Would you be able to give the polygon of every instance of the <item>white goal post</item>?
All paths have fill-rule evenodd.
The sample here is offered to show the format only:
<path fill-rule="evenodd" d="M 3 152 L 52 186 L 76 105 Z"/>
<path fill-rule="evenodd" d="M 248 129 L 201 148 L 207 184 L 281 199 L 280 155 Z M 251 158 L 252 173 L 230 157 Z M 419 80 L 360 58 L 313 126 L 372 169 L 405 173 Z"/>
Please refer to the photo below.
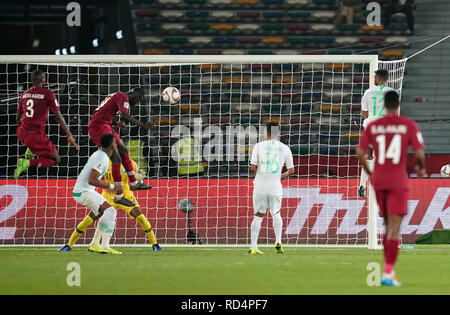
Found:
<path fill-rule="evenodd" d="M 357 196 L 357 185 L 360 167 L 354 155 L 362 124 L 358 108 L 362 93 L 374 84 L 374 72 L 380 67 L 390 70 L 390 80 L 396 89 L 401 90 L 405 61 L 380 62 L 377 55 L 80 55 L 11 56 L 0 56 L 0 107 L 6 118 L 0 122 L 3 133 L 0 155 L 4 161 L 0 175 L 0 187 L 5 187 L 1 197 L 10 194 L 14 200 L 0 212 L 0 245 L 62 245 L 87 211 L 72 201 L 70 191 L 74 180 L 95 147 L 89 140 L 86 125 L 92 111 L 108 94 L 140 86 L 148 92 L 146 99 L 132 114 L 142 120 L 152 119 L 157 124 L 149 135 L 134 127 L 127 127 L 119 133 L 151 186 L 152 190 L 136 192 L 138 201 L 162 244 L 190 244 L 201 242 L 205 245 L 247 245 L 250 236 L 249 227 L 253 213 L 251 198 L 252 181 L 248 167 L 252 146 L 263 134 L 260 127 L 270 120 L 281 124 L 281 139 L 291 147 L 296 157 L 296 175 L 284 183 L 283 208 L 283 242 L 289 245 L 362 245 L 372 249 L 378 248 L 380 228 L 375 197 L 370 187 L 368 202 Z M 71 148 L 55 123 L 50 118 L 47 132 L 63 159 L 61 164 L 51 169 L 30 170 L 16 181 L 12 176 L 17 160 L 26 150 L 15 137 L 15 114 L 20 94 L 31 86 L 29 75 L 36 67 L 47 73 L 47 87 L 54 91 L 66 120 L 81 148 L 79 152 Z M 181 126 L 186 126 L 192 138 L 200 141 L 201 171 L 185 176 L 171 154 L 183 134 Z M 113 242 L 117 244 L 140 245 L 147 242 L 141 228 L 120 212 Z M 177 87 L 182 95 L 180 103 L 172 106 L 161 103 L 161 90 L 170 85 Z M 269 213 L 260 234 L 261 244 L 272 244 L 273 232 Z M 189 218 L 176 207 L 180 199 L 194 199 L 195 208 Z M 93 225 L 80 240 L 80 244 L 88 244 L 93 234 Z"/>

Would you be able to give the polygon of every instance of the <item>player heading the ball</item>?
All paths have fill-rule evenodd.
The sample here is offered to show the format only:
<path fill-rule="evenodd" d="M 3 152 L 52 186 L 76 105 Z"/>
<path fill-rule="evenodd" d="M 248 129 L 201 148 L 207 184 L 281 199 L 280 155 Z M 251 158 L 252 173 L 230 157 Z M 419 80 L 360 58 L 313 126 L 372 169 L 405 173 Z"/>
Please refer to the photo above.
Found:
<path fill-rule="evenodd" d="M 254 218 L 251 225 L 251 247 L 248 252 L 251 254 L 264 254 L 258 249 L 257 242 L 262 222 L 267 209 L 269 207 L 273 222 L 273 226 L 276 238 L 275 248 L 277 253 L 284 253 L 281 242 L 282 228 L 282 219 L 280 213 L 282 198 L 282 186 L 281 181 L 287 178 L 294 173 L 293 157 L 290 148 L 277 139 L 280 132 L 280 125 L 273 123 L 267 123 L 265 132 L 266 140 L 256 144 L 253 148 L 251 159 L 251 170 L 255 178 L 253 182 L 254 185 L 253 196 Z M 286 163 L 287 171 L 282 174 L 282 168 Z"/>
<path fill-rule="evenodd" d="M 399 94 L 394 91 L 388 91 L 384 97 L 384 105 L 387 112 L 385 116 L 370 123 L 365 129 L 361 138 L 357 154 L 364 169 L 371 178 L 371 182 L 374 188 L 378 205 L 380 210 L 380 216 L 384 218 L 386 229 L 383 239 L 384 254 L 385 264 L 381 284 L 387 286 L 397 286 L 401 285 L 395 276 L 394 267 L 398 255 L 401 223 L 408 210 L 408 178 L 406 167 L 408 147 L 412 146 L 416 161 L 416 171 L 419 178 L 425 174 L 425 159 L 423 151 L 424 145 L 421 133 L 416 123 L 408 118 L 398 115 L 400 103 Z M 366 152 L 371 144 L 375 154 L 375 164 L 373 174 L 367 164 Z"/>
<path fill-rule="evenodd" d="M 122 178 L 119 165 L 123 164 L 129 178 L 132 189 L 140 189 L 142 184 L 138 183 L 127 149 L 116 131 L 112 128 L 112 122 L 118 112 L 120 114 L 120 118 L 131 123 L 147 130 L 153 128 L 153 122 L 144 123 L 131 116 L 128 112 L 130 107 L 141 103 L 144 99 L 144 88 L 137 87 L 126 93 L 120 91 L 107 96 L 94 111 L 88 124 L 88 132 L 92 141 L 99 147 L 101 147 L 100 139 L 103 134 L 108 133 L 113 134 L 117 145 L 114 149 L 111 156 L 112 168 L 112 173 L 115 184 L 119 187 L 115 198 L 115 202 L 130 207 L 136 205 L 123 196 L 122 183 Z"/>
<path fill-rule="evenodd" d="M 19 100 L 16 119 L 18 125 L 17 130 L 17 136 L 20 142 L 27 147 L 26 158 L 19 158 L 16 169 L 14 173 L 14 178 L 18 179 L 21 173 L 25 171 L 30 167 L 41 167 L 48 168 L 60 163 L 61 159 L 54 145 L 45 134 L 45 127 L 49 111 L 53 113 L 56 120 L 67 135 L 69 145 L 72 144 L 78 151 L 79 147 L 74 139 L 63 117 L 60 112 L 59 106 L 54 93 L 48 89 L 44 87 L 46 80 L 45 73 L 37 68 L 31 74 L 32 87 L 25 91 L 21 96 Z M 39 158 L 34 158 L 36 154 Z"/>

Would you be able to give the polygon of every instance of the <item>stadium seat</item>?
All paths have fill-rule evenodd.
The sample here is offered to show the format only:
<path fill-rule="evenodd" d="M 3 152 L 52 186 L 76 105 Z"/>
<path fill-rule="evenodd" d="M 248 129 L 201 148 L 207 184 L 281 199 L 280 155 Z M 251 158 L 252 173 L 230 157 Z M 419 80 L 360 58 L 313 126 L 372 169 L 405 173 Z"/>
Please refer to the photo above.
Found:
<path fill-rule="evenodd" d="M 335 113 L 339 112 L 341 110 L 341 106 L 339 105 L 330 105 L 322 104 L 320 107 L 321 112 L 330 113 L 330 112 Z"/>
<path fill-rule="evenodd" d="M 198 30 L 208 30 L 210 26 L 208 23 L 190 23 L 186 25 L 187 29 L 195 31 Z"/>
<path fill-rule="evenodd" d="M 360 42 L 364 44 L 376 44 L 384 42 L 384 38 L 368 37 L 364 37 L 366 38 L 360 38 Z"/>
<path fill-rule="evenodd" d="M 333 31 L 335 28 L 336 27 L 332 24 L 314 24 L 310 27 L 312 31 L 320 33 L 327 33 Z"/>
<path fill-rule="evenodd" d="M 183 44 L 187 43 L 187 37 L 165 37 L 163 41 L 167 44 Z"/>
<path fill-rule="evenodd" d="M 272 70 L 272 66 L 269 64 L 252 64 L 251 69 L 253 72 L 270 71 Z M 272 81 L 271 79 L 269 83 L 272 83 Z"/>
<path fill-rule="evenodd" d="M 261 41 L 263 44 L 270 45 L 279 45 L 283 43 L 284 42 L 284 38 L 282 37 L 264 37 L 266 38 L 262 38 Z"/>
<path fill-rule="evenodd" d="M 256 37 L 252 37 L 250 38 L 240 38 L 238 39 L 238 43 L 243 44 L 255 44 L 259 43 L 261 39 Z"/>
<path fill-rule="evenodd" d="M 196 53 L 198 53 L 198 55 L 221 55 L 222 53 L 222 51 L 220 50 L 200 50 Z"/>
<path fill-rule="evenodd" d="M 283 125 L 281 124 L 286 124 L 287 120 L 283 118 L 265 118 L 267 119 L 263 119 L 262 122 L 263 124 L 272 123 L 278 124 Z"/>
<path fill-rule="evenodd" d="M 243 77 L 237 76 L 233 77 L 225 77 L 223 81 L 225 83 L 244 83 L 249 81 Z"/>
<path fill-rule="evenodd" d="M 333 37 L 314 37 L 311 39 L 311 43 L 314 44 L 315 47 L 319 47 L 328 46 L 335 42 L 335 38 Z"/>
<path fill-rule="evenodd" d="M 211 5 L 218 7 L 216 6 L 220 6 L 219 7 L 225 6 L 227 7 L 232 4 L 233 0 L 210 0 Z"/>
<path fill-rule="evenodd" d="M 138 31 L 155 31 L 159 29 L 160 28 L 160 24 L 154 23 L 144 23 L 142 24 L 137 24 L 136 27 Z"/>
<path fill-rule="evenodd" d="M 328 54 L 331 55 L 350 55 L 354 52 L 351 51 L 341 50 L 338 50 L 334 51 L 329 51 Z"/>
<path fill-rule="evenodd" d="M 285 15 L 284 11 L 265 11 L 267 12 L 263 12 L 262 15 L 265 19 L 280 19 L 284 17 Z"/>
<path fill-rule="evenodd" d="M 361 26 L 361 29 L 367 32 L 378 32 L 384 30 L 384 26 L 380 25 L 381 26 L 370 26 L 366 24 Z"/>
<path fill-rule="evenodd" d="M 355 24 L 340 24 L 336 26 L 336 30 L 340 31 L 344 33 L 352 33 L 358 31 L 360 28 L 360 26 Z"/>
<path fill-rule="evenodd" d="M 185 29 L 186 27 L 186 25 L 185 24 L 177 23 L 164 23 L 166 24 L 162 24 L 161 27 L 164 31 L 171 32 L 179 32 Z"/>
<path fill-rule="evenodd" d="M 308 0 L 286 0 L 285 2 L 288 6 L 289 7 L 300 7 L 308 5 Z M 288 14 L 289 16 L 289 13 Z"/>
<path fill-rule="evenodd" d="M 299 54 L 299 51 L 295 50 L 278 50 L 274 53 L 277 55 L 294 55 Z"/>
<path fill-rule="evenodd" d="M 258 0 L 236 0 L 236 4 L 241 5 L 255 5 L 260 1 Z"/>
<path fill-rule="evenodd" d="M 288 77 L 280 77 L 275 79 L 275 83 L 294 83 L 299 82 L 299 79 L 298 78 Z"/>
<path fill-rule="evenodd" d="M 358 38 L 356 37 L 352 37 L 338 36 L 340 37 L 336 37 L 335 42 L 339 45 L 353 45 L 359 42 Z"/>
<path fill-rule="evenodd" d="M 271 55 L 273 52 L 269 50 L 251 50 L 247 52 L 249 53 L 247 54 L 252 55 Z"/>
<path fill-rule="evenodd" d="M 212 38 L 210 37 L 189 37 L 188 41 L 190 44 L 197 45 L 207 45 L 211 43 L 212 42 Z"/>
<path fill-rule="evenodd" d="M 189 18 L 207 18 L 209 16 L 209 12 L 207 11 L 187 11 L 185 14 L 186 17 Z"/>
<path fill-rule="evenodd" d="M 278 23 L 276 24 L 270 23 L 268 24 L 262 24 L 261 27 L 262 30 L 267 32 L 271 32 L 274 31 L 279 32 L 284 30 L 285 26 L 283 23 Z"/>
<path fill-rule="evenodd" d="M 171 5 L 178 6 L 181 2 L 181 0 L 159 0 L 158 2 L 162 5 L 173 6 Z"/>
<path fill-rule="evenodd" d="M 288 17 L 292 19 L 297 21 L 301 19 L 305 19 L 310 17 L 311 15 L 311 13 L 310 12 L 300 11 L 288 11 L 287 16 Z M 287 0 L 288 2 L 291 1 L 299 1 L 297 0 Z"/>
<path fill-rule="evenodd" d="M 408 44 L 408 38 L 403 36 L 390 36 L 392 37 L 387 37 L 385 40 L 386 44 L 390 45 L 397 44 Z"/>
<path fill-rule="evenodd" d="M 237 15 L 239 18 L 244 19 L 255 19 L 259 17 L 260 15 L 260 13 L 255 11 L 252 11 L 248 12 L 238 12 Z"/>
<path fill-rule="evenodd" d="M 158 118 L 153 121 L 155 125 L 175 125 L 177 122 L 177 120 L 173 118 Z"/>
<path fill-rule="evenodd" d="M 194 5 L 198 5 L 200 6 L 206 4 L 207 0 L 185 0 L 183 1 L 187 4 Z M 166 1 L 168 0 L 163 0 Z"/>
<path fill-rule="evenodd" d="M 309 44 L 311 40 L 310 38 L 298 37 L 290 37 L 289 39 L 288 37 L 286 41 L 291 45 L 299 45 L 304 46 Z"/>
<path fill-rule="evenodd" d="M 312 0 L 312 2 L 314 5 L 321 6 L 328 6 L 335 5 L 336 3 L 336 1 L 334 0 Z"/>
<path fill-rule="evenodd" d="M 388 59 L 399 59 L 404 58 L 405 54 L 405 51 L 401 50 L 386 50 L 381 52 L 381 56 Z"/>
<path fill-rule="evenodd" d="M 143 52 L 143 54 L 150 55 L 159 55 L 166 54 L 166 51 L 162 49 L 145 49 Z"/>
<path fill-rule="evenodd" d="M 200 112 L 201 106 L 199 105 L 180 105 L 180 112 L 182 113 L 195 114 L 199 114 Z"/>
<path fill-rule="evenodd" d="M 192 55 L 194 53 L 192 49 L 172 49 L 168 52 L 172 55 Z"/>
<path fill-rule="evenodd" d="M 361 132 L 357 131 L 350 131 L 352 132 L 348 132 L 344 134 L 344 137 L 348 139 L 352 139 L 356 138 L 359 139 L 361 135 Z"/>
<path fill-rule="evenodd" d="M 214 30 L 219 31 L 230 31 L 234 29 L 235 27 L 235 25 L 231 24 L 213 24 L 211 28 Z"/>
<path fill-rule="evenodd" d="M 390 31 L 394 33 L 402 33 L 407 31 L 408 30 L 408 26 L 407 25 L 391 24 L 386 28 Z"/>
<path fill-rule="evenodd" d="M 325 51 L 321 50 L 316 50 L 312 51 L 308 51 L 301 53 L 304 55 L 325 55 L 326 53 Z M 316 65 L 313 66 L 316 67 Z"/>
<path fill-rule="evenodd" d="M 179 10 L 162 10 L 164 11 L 160 11 L 159 14 L 166 19 L 179 19 L 183 17 L 184 16 L 184 12 Z"/>
<path fill-rule="evenodd" d="M 142 10 L 138 10 L 140 11 L 135 11 L 135 15 L 138 17 L 145 17 L 143 18 L 150 17 L 155 17 L 159 15 L 158 11 Z"/>
<path fill-rule="evenodd" d="M 225 55 L 241 55 L 245 54 L 245 51 L 244 50 L 236 49 L 227 49 L 222 51 L 222 53 Z"/>
<path fill-rule="evenodd" d="M 236 29 L 237 31 L 249 33 L 252 32 L 256 32 L 261 27 L 257 24 L 237 24 Z"/>
<path fill-rule="evenodd" d="M 218 64 L 199 64 L 201 65 L 197 65 L 197 69 L 198 68 L 202 71 L 215 71 L 221 68 L 220 67 Z"/>
<path fill-rule="evenodd" d="M 261 0 L 261 4 L 268 6 L 279 6 L 283 4 L 284 0 Z"/>
<path fill-rule="evenodd" d="M 287 28 L 289 31 L 300 32 L 304 32 L 309 30 L 310 28 L 310 26 L 309 25 L 299 24 L 288 24 Z"/>
<path fill-rule="evenodd" d="M 235 37 L 217 37 L 213 39 L 213 42 L 216 44 L 233 44 L 237 41 Z"/>
<path fill-rule="evenodd" d="M 151 36 L 147 37 L 137 37 L 137 39 L 138 43 L 143 45 L 146 46 L 158 45 L 159 44 L 162 42 L 162 38 L 158 37 L 154 37 Z"/>
<path fill-rule="evenodd" d="M 235 13 L 232 11 L 213 11 L 209 13 L 211 13 L 211 17 L 215 19 L 220 19 L 228 20 L 233 18 Z"/>
<path fill-rule="evenodd" d="M 319 21 L 322 22 L 327 22 L 332 21 L 335 16 L 336 13 L 333 11 L 318 11 L 311 14 L 311 17 L 315 19 L 315 22 Z"/>

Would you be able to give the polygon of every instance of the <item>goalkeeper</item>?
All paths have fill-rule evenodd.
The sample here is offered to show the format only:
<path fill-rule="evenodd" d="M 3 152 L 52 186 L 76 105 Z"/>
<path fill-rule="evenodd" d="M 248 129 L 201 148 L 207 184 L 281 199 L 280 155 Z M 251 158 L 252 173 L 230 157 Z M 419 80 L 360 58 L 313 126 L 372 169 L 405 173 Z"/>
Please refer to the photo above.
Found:
<path fill-rule="evenodd" d="M 122 181 L 123 193 L 126 198 L 137 205 L 130 207 L 120 204 L 114 202 L 115 193 L 107 190 L 103 190 L 102 195 L 114 208 L 123 210 L 127 213 L 129 217 L 136 219 L 138 221 L 151 244 L 154 251 L 161 251 L 162 249 L 158 244 L 150 224 L 142 212 L 140 207 L 128 183 L 128 176 L 125 168 L 121 164 Z M 117 211 L 106 213 L 99 219 L 92 243 L 90 244 L 89 251 L 101 253 L 122 254 L 122 253 L 109 247 L 109 242 L 115 227 Z M 114 179 L 112 175 L 112 165 L 110 160 L 109 164 L 109 168 L 104 177 L 106 183 L 110 184 L 114 184 Z M 140 183 L 143 179 L 143 175 L 137 172 L 138 167 L 135 161 L 131 160 L 136 177 Z M 139 189 L 150 189 L 151 187 L 147 186 L 142 183 Z"/>

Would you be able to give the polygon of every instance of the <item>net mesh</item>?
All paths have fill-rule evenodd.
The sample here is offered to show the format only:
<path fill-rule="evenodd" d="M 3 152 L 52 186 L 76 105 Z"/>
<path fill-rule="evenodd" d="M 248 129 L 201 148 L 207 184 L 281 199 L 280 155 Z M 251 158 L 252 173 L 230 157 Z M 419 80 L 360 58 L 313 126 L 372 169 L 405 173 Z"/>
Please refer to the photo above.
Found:
<path fill-rule="evenodd" d="M 125 92 L 136 86 L 144 87 L 147 95 L 141 105 L 131 106 L 130 113 L 141 121 L 153 120 L 156 126 L 149 132 L 129 124 L 118 132 L 152 190 L 134 192 L 143 212 L 149 220 L 160 244 L 247 244 L 250 240 L 250 225 L 253 218 L 252 183 L 249 161 L 253 145 L 263 139 L 263 125 L 270 121 L 281 124 L 280 140 L 289 146 L 294 156 L 295 175 L 284 183 L 282 210 L 283 226 L 283 243 L 288 244 L 367 244 L 367 205 L 365 199 L 357 198 L 360 168 L 355 153 L 362 127 L 361 114 L 361 98 L 370 83 L 369 63 L 340 63 L 327 61 L 319 63 L 257 63 L 173 64 L 24 64 L 12 63 L 0 65 L 3 80 L 1 90 L 1 178 L 0 244 L 65 244 L 75 227 L 88 212 L 87 208 L 77 205 L 71 195 L 76 178 L 92 153 L 97 149 L 89 138 L 87 124 L 93 111 L 107 95 L 119 91 Z M 16 181 L 12 176 L 18 160 L 27 149 L 17 141 L 15 123 L 18 100 L 22 92 L 31 87 L 30 74 L 37 67 L 47 74 L 47 87 L 55 93 L 66 121 L 80 147 L 79 151 L 68 146 L 66 137 L 51 114 L 45 131 L 59 152 L 62 163 L 52 168 L 31 168 Z M 118 210 L 117 226 L 112 240 L 113 244 L 144 244 L 148 242 L 139 225 L 122 210 Z M 405 61 L 379 62 L 378 66 L 390 70 L 389 86 L 401 91 Z M 163 104 L 161 93 L 167 85 L 177 87 L 182 95 L 178 105 Z M 271 244 L 274 240 L 271 216 L 267 215 L 263 222 L 259 240 L 261 244 Z M 182 212 L 177 204 L 183 199 L 189 199 L 194 203 L 193 212 Z M 86 244 L 91 241 L 95 226 L 91 225 L 77 244 Z M 180 163 L 179 154 L 189 156 L 193 166 L 187 167 Z"/>

